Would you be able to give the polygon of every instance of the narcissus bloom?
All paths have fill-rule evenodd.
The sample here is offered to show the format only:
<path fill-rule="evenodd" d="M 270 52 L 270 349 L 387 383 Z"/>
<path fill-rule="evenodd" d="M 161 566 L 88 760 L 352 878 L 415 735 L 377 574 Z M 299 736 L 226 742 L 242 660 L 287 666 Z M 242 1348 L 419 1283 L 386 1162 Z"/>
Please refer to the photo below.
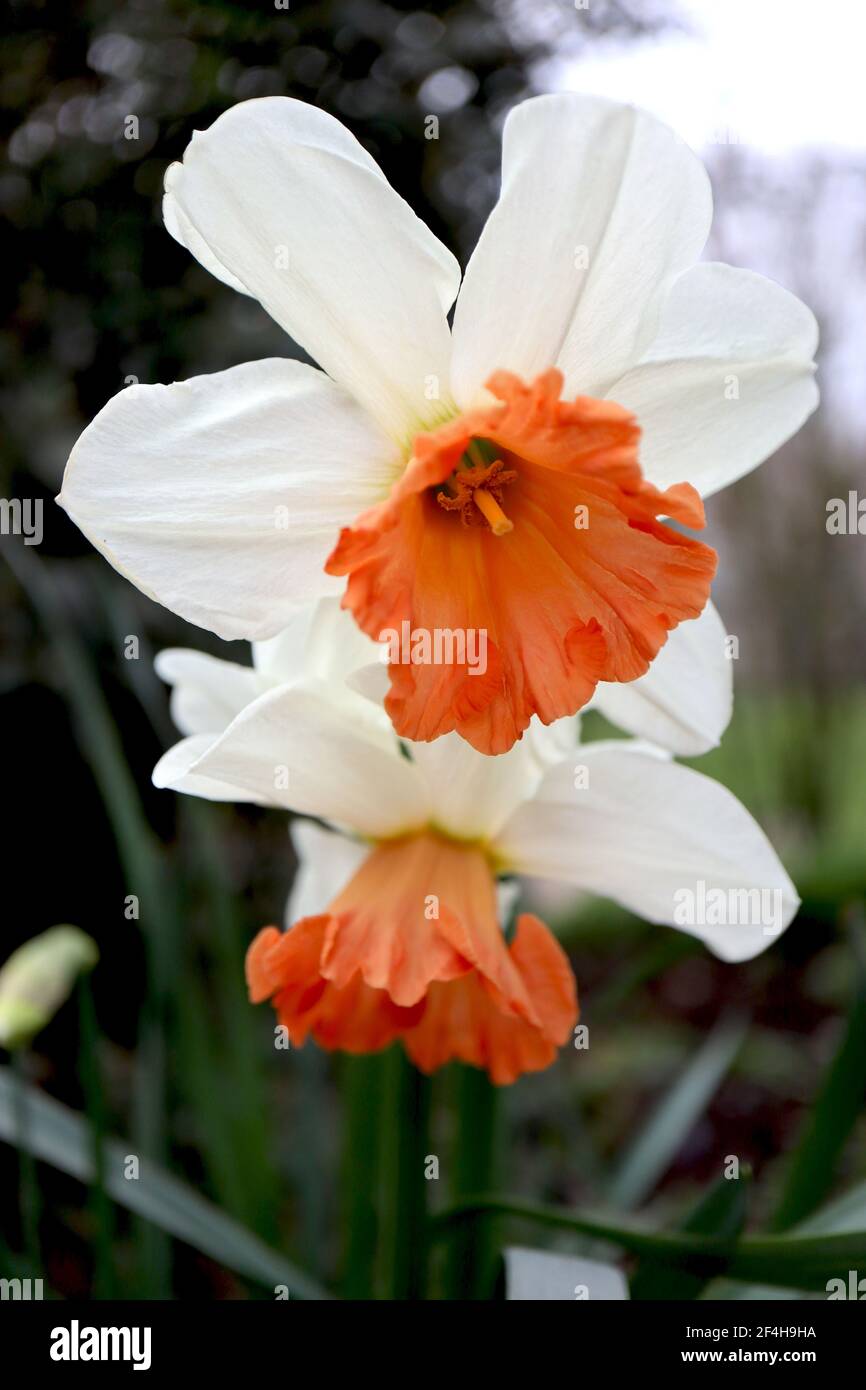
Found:
<path fill-rule="evenodd" d="M 508 940 L 497 905 L 497 882 L 507 875 L 535 875 L 610 896 L 652 921 L 682 926 L 726 960 L 742 960 L 764 949 L 792 918 L 798 901 L 792 884 L 759 827 L 729 791 L 638 740 L 577 745 L 574 720 L 532 729 L 509 754 L 489 759 L 452 734 L 433 743 L 401 744 L 380 704 L 340 680 L 320 657 L 349 661 L 338 631 L 349 619 L 326 608 L 303 632 L 299 624 L 267 651 L 255 671 L 177 651 L 161 657 L 160 670 L 175 683 L 173 705 L 187 737 L 164 757 L 153 774 L 157 784 L 204 796 L 277 805 L 326 823 L 297 822 L 292 829 L 300 866 L 288 911 L 289 931 L 268 926 L 255 940 L 247 957 L 251 998 L 271 1001 L 295 1044 L 312 1035 L 323 1047 L 373 1051 L 398 1038 L 419 1067 L 429 1072 L 453 1057 L 486 1069 L 498 1084 L 550 1064 L 577 1019 L 576 989 L 566 955 L 546 926 L 532 914 L 520 915 Z M 741 889 L 772 895 L 773 921 L 715 921 L 699 905 Z M 690 892 L 699 909 L 683 918 L 677 902 Z"/>
<path fill-rule="evenodd" d="M 332 117 L 284 97 L 244 102 L 222 115 L 168 171 L 164 209 L 167 229 L 222 281 L 256 298 L 323 370 L 277 358 L 168 386 L 131 386 L 110 401 L 73 450 L 60 500 L 91 541 L 148 595 L 226 638 L 267 639 L 282 630 L 299 604 L 345 587 L 344 601 L 364 631 L 485 632 L 489 660 L 482 674 L 459 662 L 392 665 L 387 709 L 400 736 L 427 741 L 453 730 L 487 754 L 509 749 L 536 715 L 546 724 L 585 705 L 599 682 L 628 682 L 644 673 L 672 630 L 707 604 L 715 554 L 662 519 L 700 528 L 703 497 L 747 473 L 797 429 L 815 406 L 813 315 L 792 296 L 758 275 L 717 264 L 697 264 L 711 222 L 711 191 L 701 163 L 667 127 L 627 106 L 565 93 L 518 105 L 504 125 L 502 191 L 466 271 L 450 330 L 447 316 L 461 280 L 457 262 L 392 189 L 366 150 Z"/>

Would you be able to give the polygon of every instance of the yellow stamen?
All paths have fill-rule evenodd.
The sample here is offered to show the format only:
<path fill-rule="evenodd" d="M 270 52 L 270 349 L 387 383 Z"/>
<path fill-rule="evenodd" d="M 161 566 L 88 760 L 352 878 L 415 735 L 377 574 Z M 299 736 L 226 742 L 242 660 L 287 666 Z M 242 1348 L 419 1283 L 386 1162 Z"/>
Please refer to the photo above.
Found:
<path fill-rule="evenodd" d="M 514 526 L 490 492 L 483 488 L 476 488 L 473 493 L 473 499 L 489 524 L 494 535 L 500 537 L 512 531 Z"/>

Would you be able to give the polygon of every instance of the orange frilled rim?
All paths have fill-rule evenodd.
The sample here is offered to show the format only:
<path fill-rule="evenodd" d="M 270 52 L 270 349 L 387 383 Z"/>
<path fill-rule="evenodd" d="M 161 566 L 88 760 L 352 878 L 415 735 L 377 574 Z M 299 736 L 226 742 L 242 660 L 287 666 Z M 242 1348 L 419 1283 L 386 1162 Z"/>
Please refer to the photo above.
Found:
<path fill-rule="evenodd" d="M 631 681 L 644 673 L 676 624 L 699 616 L 707 601 L 716 565 L 715 551 L 658 520 L 663 516 L 697 529 L 704 525 L 703 503 L 692 485 L 680 483 L 662 492 L 644 479 L 638 462 L 639 426 L 633 415 L 613 402 L 584 397 L 562 402 L 562 374 L 553 368 L 528 385 L 512 374 L 498 371 L 486 385 L 495 400 L 414 439 L 413 458 L 387 498 L 344 528 L 325 568 L 329 574 L 348 578 L 343 604 L 372 639 L 399 631 L 486 633 L 486 668 L 483 673 L 463 663 L 419 664 L 392 661 L 386 707 L 400 737 L 427 742 L 453 730 L 487 755 L 508 751 L 536 714 L 545 724 L 574 713 L 590 699 L 599 681 Z M 467 467 L 475 440 L 496 456 Z"/>
<path fill-rule="evenodd" d="M 543 922 L 528 913 L 519 917 L 512 942 L 506 943 L 497 921 L 494 877 L 483 851 L 429 832 L 376 846 L 347 886 L 324 913 L 299 920 L 287 933 L 268 926 L 257 935 L 247 955 L 247 980 L 252 1003 L 271 1001 L 293 1044 L 301 1045 L 311 1036 L 323 1047 L 355 1053 L 374 1052 L 399 1039 L 416 1065 L 428 1074 L 453 1058 L 487 1070 L 494 1084 L 509 1084 L 522 1074 L 546 1068 L 571 1034 L 578 1016 L 575 981 L 566 955 Z"/>

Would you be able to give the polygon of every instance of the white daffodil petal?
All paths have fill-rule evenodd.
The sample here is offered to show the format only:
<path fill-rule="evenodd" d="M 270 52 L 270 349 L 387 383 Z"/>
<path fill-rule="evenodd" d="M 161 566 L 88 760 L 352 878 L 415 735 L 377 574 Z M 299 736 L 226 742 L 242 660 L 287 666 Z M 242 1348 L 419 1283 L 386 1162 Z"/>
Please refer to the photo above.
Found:
<path fill-rule="evenodd" d="M 196 132 L 180 164 L 173 164 L 165 175 L 172 229 L 219 278 L 240 281 L 278 323 L 396 439 L 405 442 L 421 423 L 437 419 L 437 401 L 447 393 L 450 344 L 447 317 L 461 278 L 457 262 L 388 183 L 377 164 L 341 123 L 317 107 L 280 96 L 243 102 L 226 111 L 206 132 Z"/>
<path fill-rule="evenodd" d="M 378 661 L 367 664 L 361 667 L 348 676 L 347 682 L 351 689 L 377 704 L 382 705 L 390 689 L 390 678 L 387 665 Z"/>
<path fill-rule="evenodd" d="M 616 1266 L 574 1255 L 520 1247 L 505 1247 L 504 1254 L 507 1301 L 567 1301 L 584 1300 L 601 1301 L 627 1300 L 629 1296 L 625 1275 Z"/>
<path fill-rule="evenodd" d="M 541 781 L 543 769 L 538 750 L 527 736 L 508 752 L 498 756 L 481 754 L 454 732 L 427 743 L 410 743 L 409 748 L 413 761 L 419 769 L 428 788 L 433 819 L 439 827 L 455 837 L 470 839 L 487 839 L 494 835 L 513 811 L 532 796 Z"/>
<path fill-rule="evenodd" d="M 350 612 L 335 599 L 326 599 L 319 604 L 308 637 L 305 654 L 305 665 L 310 674 L 328 681 L 343 681 L 378 658 L 379 645 L 361 631 Z"/>
<path fill-rule="evenodd" d="M 377 646 L 361 632 L 348 610 L 343 609 L 338 597 L 327 597 L 305 607 L 292 617 L 284 630 L 272 638 L 252 644 L 254 666 L 271 685 L 280 684 L 300 678 L 343 679 L 369 662 L 376 654 Z"/>
<path fill-rule="evenodd" d="M 283 684 L 296 679 L 306 671 L 305 654 L 310 635 L 318 615 L 325 605 L 340 600 L 327 598 L 306 605 L 291 616 L 285 628 L 273 637 L 252 643 L 252 653 L 253 665 L 265 683 L 272 685 Z"/>
<path fill-rule="evenodd" d="M 234 290 L 245 295 L 251 295 L 246 286 L 224 266 L 220 262 L 204 240 L 200 237 L 179 206 L 172 194 L 167 192 L 164 196 L 162 206 L 164 225 L 171 236 L 197 259 L 206 270 Z"/>
<path fill-rule="evenodd" d="M 522 885 L 519 879 L 507 878 L 509 879 L 498 879 L 496 885 L 496 898 L 498 919 L 503 929 L 510 925 L 514 917 L 522 896 Z"/>
<path fill-rule="evenodd" d="M 717 610 L 710 602 L 698 619 L 680 624 L 671 634 L 645 675 L 630 683 L 600 683 L 591 704 L 615 725 L 634 735 L 649 740 L 680 756 L 697 756 L 716 746 L 731 718 L 733 706 L 733 664 L 726 652 L 726 630 Z"/>
<path fill-rule="evenodd" d="M 537 97 L 514 108 L 504 125 L 502 192 L 469 263 L 455 313 L 452 391 L 461 407 L 469 404 L 495 368 L 509 369 L 527 379 L 556 364 L 565 374 L 565 395 L 600 395 L 640 357 L 654 336 L 663 299 L 673 279 L 698 259 L 710 226 L 712 204 L 708 178 L 699 160 L 667 126 L 634 108 L 599 98 L 567 93 Z"/>
<path fill-rule="evenodd" d="M 420 774 L 400 752 L 394 733 L 381 727 L 375 707 L 363 697 L 345 692 L 335 701 L 328 686 L 313 682 L 303 688 L 281 687 L 267 693 L 242 712 L 227 729 L 201 756 L 191 771 L 222 783 L 244 787 L 255 799 L 352 828 L 360 834 L 378 838 L 393 835 L 421 826 L 428 820 L 428 803 Z"/>
<path fill-rule="evenodd" d="M 640 462 L 647 477 L 661 488 L 688 480 L 706 497 L 733 482 L 757 466 L 800 428 L 819 402 L 813 360 L 819 331 L 813 314 L 801 301 L 773 281 L 749 271 L 714 262 L 693 267 L 676 282 L 665 305 L 658 335 L 645 359 L 609 388 L 607 396 L 636 413 L 641 430 Z"/>
<path fill-rule="evenodd" d="M 254 658 L 271 684 L 319 682 L 327 688 L 329 704 L 333 707 L 343 706 L 347 719 L 361 720 L 363 725 L 386 737 L 390 747 L 395 737 L 392 724 L 383 707 L 384 696 L 387 691 L 387 670 L 381 666 L 386 686 L 371 704 L 369 696 L 359 705 L 356 675 L 365 671 L 378 650 L 377 645 L 359 629 L 352 616 L 336 598 L 325 598 L 305 611 L 284 633 L 267 643 L 254 644 Z"/>
<path fill-rule="evenodd" d="M 214 740 L 212 734 L 197 734 L 182 740 L 166 752 L 156 765 L 152 775 L 152 780 L 155 786 L 215 801 L 241 802 L 265 805 L 269 804 L 268 798 L 255 795 L 247 787 L 201 775 L 191 769 L 213 744 Z"/>
<path fill-rule="evenodd" d="M 519 809 L 501 831 L 495 847 L 503 863 L 515 871 L 563 881 L 613 899 L 651 922 L 673 925 L 703 940 L 716 955 L 728 961 L 746 960 L 767 948 L 792 920 L 799 903 L 795 888 L 762 830 L 733 794 L 717 782 L 638 746 L 620 743 L 600 743 L 579 749 L 580 778 L 570 761 L 549 772 L 534 800 Z"/>
<path fill-rule="evenodd" d="M 287 929 L 302 918 L 322 913 L 352 877 L 370 852 L 370 846 L 310 821 L 300 820 L 292 823 L 290 830 L 292 844 L 298 860 L 298 865 L 286 908 L 285 925 Z"/>
<path fill-rule="evenodd" d="M 158 676 L 173 688 L 171 694 L 171 715 L 176 726 L 185 735 L 221 733 L 236 715 L 262 692 L 260 677 L 254 669 L 188 649 L 166 649 L 157 654 L 154 664 Z"/>
<path fill-rule="evenodd" d="M 172 385 L 132 385 L 113 398 L 84 432 L 72 452 L 58 500 L 96 548 L 143 592 L 185 618 L 226 638 L 264 638 L 277 634 L 300 605 L 342 586 L 321 569 L 341 527 L 387 492 L 396 465 L 393 447 L 350 398 L 319 371 L 289 359 L 270 359 Z"/>

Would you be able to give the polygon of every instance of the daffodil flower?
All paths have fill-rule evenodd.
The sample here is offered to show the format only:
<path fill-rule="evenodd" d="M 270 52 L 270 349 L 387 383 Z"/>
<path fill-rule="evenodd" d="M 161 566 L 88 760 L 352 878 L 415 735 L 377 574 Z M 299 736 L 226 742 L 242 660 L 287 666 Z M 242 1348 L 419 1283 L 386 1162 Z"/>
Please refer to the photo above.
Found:
<path fill-rule="evenodd" d="M 497 906 L 497 883 L 505 876 L 534 875 L 612 898 L 648 920 L 680 927 L 703 939 L 721 959 L 742 960 L 760 952 L 788 925 L 798 905 L 797 893 L 762 831 L 731 792 L 639 739 L 578 745 L 573 719 L 544 728 L 534 721 L 525 738 L 507 754 L 489 759 L 452 733 L 432 743 L 400 742 L 381 704 L 363 694 L 349 668 L 370 658 L 363 645 L 351 651 L 352 624 L 329 604 L 313 621 L 299 620 L 274 645 L 264 644 L 253 669 L 177 651 L 160 656 L 160 673 L 174 683 L 173 708 L 186 737 L 157 764 L 155 783 L 204 796 L 280 806 L 307 818 L 292 825 L 299 869 L 288 910 L 289 931 L 267 926 L 254 940 L 248 956 L 248 982 L 254 1002 L 270 999 L 294 1044 L 313 1036 L 322 1046 L 356 1052 L 377 1050 L 398 1038 L 419 1068 L 430 1072 L 453 1057 L 486 1069 L 499 1085 L 550 1064 L 577 1021 L 576 987 L 565 953 L 542 921 L 524 912 L 507 940 Z M 701 902 L 745 891 L 773 903 L 773 919 L 717 920 L 699 910 L 685 920 L 676 906 L 684 893 Z"/>
<path fill-rule="evenodd" d="M 703 498 L 750 471 L 797 429 L 814 408 L 815 318 L 797 299 L 766 278 L 721 264 L 698 263 L 711 221 L 711 193 L 703 165 L 669 129 L 646 114 L 610 101 L 567 94 L 532 99 L 514 108 L 504 126 L 502 192 L 469 262 L 450 329 L 447 317 L 461 281 L 458 263 L 389 185 L 373 159 L 339 122 L 312 106 L 280 97 L 245 102 L 224 113 L 167 172 L 164 211 L 167 228 L 206 268 L 235 289 L 255 297 L 322 369 L 274 358 L 173 385 L 132 385 L 109 402 L 72 451 L 60 501 L 91 541 L 142 590 L 186 618 L 228 638 L 266 639 L 283 629 L 298 606 L 345 585 L 343 602 L 373 640 L 386 630 L 484 632 L 488 657 L 484 674 L 461 663 L 392 664 L 387 709 L 400 736 L 427 742 L 453 730 L 486 754 L 508 750 L 536 716 L 547 724 L 586 705 L 600 682 L 630 682 L 644 673 L 673 628 L 704 610 L 716 562 L 714 551 L 664 521 L 703 526 Z"/>

